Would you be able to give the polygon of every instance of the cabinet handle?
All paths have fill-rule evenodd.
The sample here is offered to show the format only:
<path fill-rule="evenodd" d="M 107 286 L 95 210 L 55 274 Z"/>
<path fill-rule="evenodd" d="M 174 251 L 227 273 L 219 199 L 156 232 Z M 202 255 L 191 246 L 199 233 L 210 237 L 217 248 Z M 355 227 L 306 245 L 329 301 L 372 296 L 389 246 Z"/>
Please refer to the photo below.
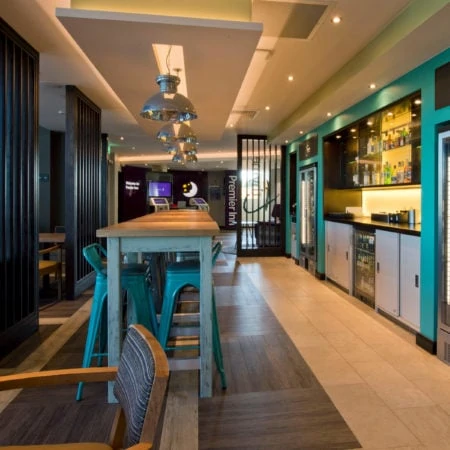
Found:
<path fill-rule="evenodd" d="M 376 264 L 376 269 L 378 274 L 380 270 L 380 265 L 378 261 Z"/>
<path fill-rule="evenodd" d="M 346 259 L 348 262 L 348 251 L 346 251 Z"/>
<path fill-rule="evenodd" d="M 415 287 L 418 288 L 419 286 L 419 275 L 415 275 Z"/>

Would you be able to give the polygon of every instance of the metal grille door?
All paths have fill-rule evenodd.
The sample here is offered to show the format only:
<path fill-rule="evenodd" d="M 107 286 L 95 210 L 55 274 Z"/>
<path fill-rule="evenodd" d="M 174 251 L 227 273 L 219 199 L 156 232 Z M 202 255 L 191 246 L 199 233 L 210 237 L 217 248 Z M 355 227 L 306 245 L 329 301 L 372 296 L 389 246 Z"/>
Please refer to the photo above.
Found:
<path fill-rule="evenodd" d="M 239 200 L 237 230 L 237 254 L 241 256 L 259 255 L 264 256 L 276 256 L 284 254 L 285 216 L 284 184 L 282 180 L 285 169 L 285 149 L 277 146 L 269 145 L 265 136 L 250 136 L 238 135 L 238 193 Z"/>

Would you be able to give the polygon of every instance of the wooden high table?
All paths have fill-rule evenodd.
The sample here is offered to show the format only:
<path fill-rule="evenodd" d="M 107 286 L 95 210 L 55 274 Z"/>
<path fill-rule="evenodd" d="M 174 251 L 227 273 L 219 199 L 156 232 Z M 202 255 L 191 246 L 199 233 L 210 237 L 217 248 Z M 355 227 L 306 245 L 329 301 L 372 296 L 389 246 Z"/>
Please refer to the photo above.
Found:
<path fill-rule="evenodd" d="M 188 212 L 184 211 L 161 211 L 97 230 L 97 237 L 107 238 L 108 263 L 107 267 L 108 287 L 108 364 L 115 367 L 119 361 L 121 345 L 121 334 L 122 312 L 120 301 L 121 296 L 120 273 L 121 253 L 144 252 L 175 252 L 194 251 L 199 252 L 200 268 L 200 354 L 199 362 L 200 376 L 200 397 L 212 396 L 212 308 L 212 237 L 220 232 L 216 222 L 206 212 L 193 210 Z M 111 383 L 108 391 L 108 398 L 110 402 L 115 402 Z"/>

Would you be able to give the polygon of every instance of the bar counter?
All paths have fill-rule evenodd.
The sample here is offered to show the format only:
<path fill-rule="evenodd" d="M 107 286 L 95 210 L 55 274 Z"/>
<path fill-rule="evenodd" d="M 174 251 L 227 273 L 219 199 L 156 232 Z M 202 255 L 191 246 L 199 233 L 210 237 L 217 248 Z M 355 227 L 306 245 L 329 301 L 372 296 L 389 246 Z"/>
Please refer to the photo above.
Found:
<path fill-rule="evenodd" d="M 407 234 L 416 236 L 420 236 L 421 232 L 421 224 L 419 223 L 412 224 L 404 223 L 397 223 L 377 221 L 373 220 L 368 217 L 356 217 L 352 219 L 343 219 L 325 215 L 324 220 L 332 222 L 336 222 L 343 223 L 351 225 L 362 228 L 375 229 L 381 229 L 381 230 L 397 232 L 403 234 Z"/>
<path fill-rule="evenodd" d="M 212 254 L 211 250 L 213 236 L 219 233 L 219 227 L 207 212 L 191 210 L 187 211 L 178 211 L 172 210 L 150 214 L 128 221 L 113 225 L 97 230 L 97 237 L 107 238 L 108 264 L 108 362 L 110 366 L 118 365 L 121 346 L 121 334 L 122 312 L 120 306 L 120 265 L 122 252 L 173 252 L 194 251 L 199 252 L 201 271 L 200 278 L 201 282 L 200 295 L 200 359 L 197 363 L 200 373 L 200 397 L 212 397 L 212 325 L 211 321 L 212 313 Z M 115 401 L 110 384 L 108 396 L 110 403 Z"/>

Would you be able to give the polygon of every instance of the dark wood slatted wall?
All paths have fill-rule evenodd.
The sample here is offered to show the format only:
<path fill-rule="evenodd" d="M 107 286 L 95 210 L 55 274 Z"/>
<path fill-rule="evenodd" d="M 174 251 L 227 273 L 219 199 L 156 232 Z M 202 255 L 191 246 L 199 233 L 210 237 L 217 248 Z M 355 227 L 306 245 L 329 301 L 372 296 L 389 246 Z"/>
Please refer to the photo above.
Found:
<path fill-rule="evenodd" d="M 37 212 L 36 208 L 38 195 L 37 169 L 38 95 L 39 54 L 9 27 L 5 22 L 0 19 L 0 265 L 0 356 L 8 351 L 35 331 L 38 326 L 37 236 Z"/>
<path fill-rule="evenodd" d="M 238 193 L 237 252 L 238 256 L 280 256 L 285 254 L 285 177 L 281 176 L 285 173 L 286 157 L 286 147 L 268 144 L 266 136 L 246 135 L 238 135 L 237 147 L 238 151 Z M 282 211 L 278 218 L 274 218 L 274 210 Z"/>
<path fill-rule="evenodd" d="M 66 93 L 66 170 L 66 212 L 65 216 L 66 224 L 66 295 L 68 299 L 76 298 L 92 281 L 92 268 L 86 262 L 82 254 L 83 247 L 97 241 L 96 230 L 106 225 L 106 182 L 105 178 L 106 146 L 102 144 L 101 125 L 101 110 L 74 86 L 66 86 Z"/>

